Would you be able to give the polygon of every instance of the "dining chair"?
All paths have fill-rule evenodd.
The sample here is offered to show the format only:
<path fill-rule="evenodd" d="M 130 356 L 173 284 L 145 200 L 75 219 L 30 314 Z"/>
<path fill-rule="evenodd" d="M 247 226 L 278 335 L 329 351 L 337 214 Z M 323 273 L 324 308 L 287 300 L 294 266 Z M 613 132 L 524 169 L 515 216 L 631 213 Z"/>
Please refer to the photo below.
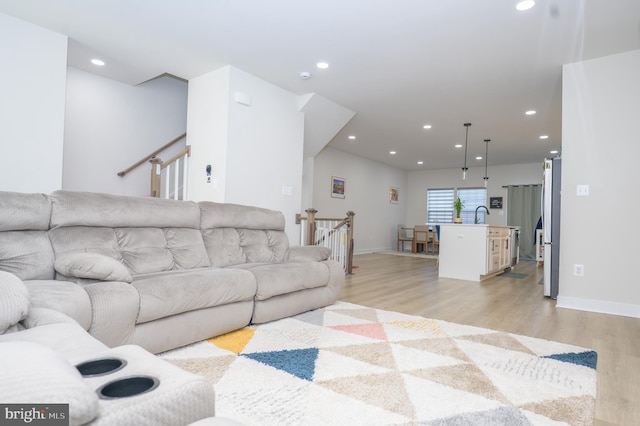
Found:
<path fill-rule="evenodd" d="M 436 253 L 436 246 L 437 248 L 437 252 L 439 256 L 439 249 L 440 243 L 439 239 L 440 227 L 439 225 L 435 225 L 432 230 L 431 233 L 432 235 L 430 243 L 431 243 L 431 252 L 434 256 Z"/>
<path fill-rule="evenodd" d="M 413 248 L 413 232 L 414 232 L 413 228 L 409 228 L 402 225 L 398 225 L 397 232 L 397 251 L 404 251 L 405 249 L 405 243 L 411 243 Z M 402 250 L 400 248 L 402 245 Z"/>
<path fill-rule="evenodd" d="M 412 252 L 415 253 L 422 252 L 423 249 L 426 253 L 429 236 L 429 231 L 428 226 L 424 225 L 415 225 L 414 228 L 413 237 Z"/>

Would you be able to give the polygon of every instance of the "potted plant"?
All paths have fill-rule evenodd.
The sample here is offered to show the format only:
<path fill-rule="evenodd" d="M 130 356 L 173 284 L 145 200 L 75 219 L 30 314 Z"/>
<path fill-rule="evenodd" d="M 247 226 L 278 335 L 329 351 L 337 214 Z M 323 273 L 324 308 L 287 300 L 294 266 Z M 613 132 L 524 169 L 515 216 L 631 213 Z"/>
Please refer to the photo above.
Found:
<path fill-rule="evenodd" d="M 462 220 L 460 216 L 461 211 L 464 207 L 464 204 L 460 198 L 458 197 L 454 202 L 453 206 L 456 211 L 456 218 L 454 219 L 454 223 L 462 223 Z"/>

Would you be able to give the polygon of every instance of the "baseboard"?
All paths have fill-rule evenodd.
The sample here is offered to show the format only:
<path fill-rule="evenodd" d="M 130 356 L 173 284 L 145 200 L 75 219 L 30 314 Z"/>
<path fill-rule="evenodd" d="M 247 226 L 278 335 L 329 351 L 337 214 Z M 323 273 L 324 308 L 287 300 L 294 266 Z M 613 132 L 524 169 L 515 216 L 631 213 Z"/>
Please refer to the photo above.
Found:
<path fill-rule="evenodd" d="M 556 307 L 601 313 L 640 318 L 640 305 L 629 304 L 614 302 L 591 299 L 586 299 L 562 296 L 558 296 Z"/>

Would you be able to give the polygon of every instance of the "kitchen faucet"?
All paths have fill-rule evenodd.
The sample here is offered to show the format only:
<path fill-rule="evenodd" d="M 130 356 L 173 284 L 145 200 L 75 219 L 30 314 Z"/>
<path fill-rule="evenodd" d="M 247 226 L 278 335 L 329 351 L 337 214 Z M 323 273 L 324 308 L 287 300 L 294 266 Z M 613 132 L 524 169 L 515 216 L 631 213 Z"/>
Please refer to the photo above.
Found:
<path fill-rule="evenodd" d="M 484 208 L 486 212 L 487 215 L 490 215 L 490 213 L 487 207 L 483 205 L 479 206 L 475 209 L 475 214 L 474 223 L 477 224 L 478 224 L 478 211 L 480 208 Z"/>

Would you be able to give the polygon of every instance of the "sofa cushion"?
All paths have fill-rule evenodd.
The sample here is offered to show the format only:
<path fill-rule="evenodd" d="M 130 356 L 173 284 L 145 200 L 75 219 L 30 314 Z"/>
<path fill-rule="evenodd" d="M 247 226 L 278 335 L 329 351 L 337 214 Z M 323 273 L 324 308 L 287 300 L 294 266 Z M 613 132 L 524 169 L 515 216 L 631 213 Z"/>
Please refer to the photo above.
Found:
<path fill-rule="evenodd" d="M 244 270 L 203 268 L 189 271 L 176 271 L 135 276 L 132 284 L 138 291 L 140 298 L 140 308 L 137 321 L 138 324 L 194 310 L 228 304 L 236 302 L 252 300 L 256 290 L 256 284 L 254 276 L 249 272 Z"/>
<path fill-rule="evenodd" d="M 200 219 L 200 229 L 231 228 L 239 228 L 259 230 L 275 230 L 284 231 L 285 227 L 285 219 L 282 212 L 267 209 L 258 207 L 225 203 L 219 203 L 203 201 L 198 203 L 201 212 Z"/>
<path fill-rule="evenodd" d="M 9 329 L 14 326 L 20 321 L 26 317 L 30 306 L 29 291 L 23 282 L 19 278 L 12 274 L 4 271 L 0 271 L 0 334 L 4 333 Z"/>
<path fill-rule="evenodd" d="M 87 226 L 92 227 L 152 227 L 156 228 L 173 227 L 180 227 L 198 229 L 200 220 L 200 211 L 198 205 L 194 202 L 152 198 L 124 196 L 97 193 L 62 191 L 54 191 L 51 196 L 51 227 Z"/>
<path fill-rule="evenodd" d="M 208 256 L 212 265 L 216 267 L 224 267 L 247 263 L 246 255 L 240 244 L 240 236 L 236 229 L 232 228 L 220 228 L 216 229 L 208 229 L 201 231 Z"/>
<path fill-rule="evenodd" d="M 131 282 L 132 277 L 128 269 L 120 262 L 110 257 L 96 253 L 84 253 L 74 253 L 62 255 L 55 260 L 54 267 L 57 272 L 67 277 L 82 278 L 109 281 L 118 281 Z"/>
<path fill-rule="evenodd" d="M 49 236 L 57 257 L 75 253 L 95 253 L 104 255 L 124 264 L 131 274 L 141 274 L 181 269 L 187 269 L 210 266 L 210 262 L 205 248 L 202 236 L 198 230 L 187 228 L 146 228 L 136 227 L 112 228 L 77 226 L 55 228 L 49 231 Z"/>
<path fill-rule="evenodd" d="M 280 295 L 308 289 L 326 286 L 330 280 L 330 270 L 324 263 L 316 262 L 292 262 L 292 263 L 257 265 L 246 268 L 255 275 L 257 286 L 257 290 L 255 298 L 257 301 L 264 300 Z"/>
<path fill-rule="evenodd" d="M 218 267 L 226 267 L 246 263 L 278 263 L 284 261 L 289 247 L 288 238 L 283 231 L 225 228 L 203 230 L 202 234 L 207 253 L 212 265 Z"/>
<path fill-rule="evenodd" d="M 0 231 L 35 230 L 46 231 L 49 227 L 51 208 L 49 196 L 44 194 L 31 194 L 12 192 L 0 192 Z"/>
<path fill-rule="evenodd" d="M 6 231 L 0 233 L 0 270 L 10 272 L 15 275 L 24 280 L 33 279 L 54 279 L 54 254 L 48 237 L 46 231 Z"/>
<path fill-rule="evenodd" d="M 81 425 L 93 420 L 99 413 L 99 402 L 97 394 L 82 377 L 78 370 L 59 354 L 46 346 L 34 342 L 20 341 L 0 342 L 0 393 L 3 403 L 39 404 L 48 403 L 69 403 L 69 425 Z"/>
<path fill-rule="evenodd" d="M 69 227 L 62 227 L 51 229 L 48 233 L 56 257 L 60 257 L 67 254 L 76 253 L 98 253 L 122 262 L 122 258 L 115 231 L 113 228 L 94 227 L 74 226 Z"/>
<path fill-rule="evenodd" d="M 190 269 L 210 266 L 210 262 L 206 252 L 202 236 L 198 230 L 185 228 L 115 228 L 116 236 L 125 265 L 135 274 L 141 274 L 182 269 Z"/>

